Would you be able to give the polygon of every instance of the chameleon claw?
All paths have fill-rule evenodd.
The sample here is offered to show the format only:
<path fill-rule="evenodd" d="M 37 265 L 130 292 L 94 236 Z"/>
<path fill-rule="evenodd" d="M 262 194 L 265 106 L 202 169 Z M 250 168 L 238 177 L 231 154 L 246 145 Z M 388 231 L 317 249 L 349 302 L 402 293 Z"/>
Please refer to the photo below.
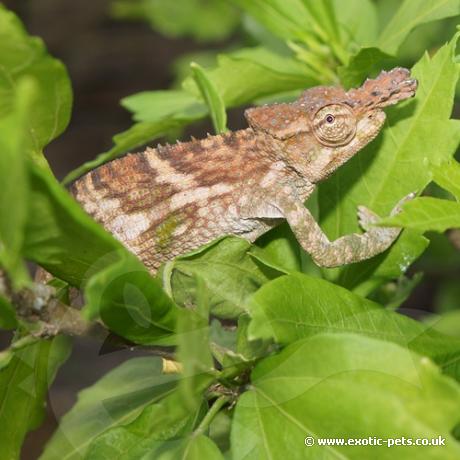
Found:
<path fill-rule="evenodd" d="M 377 214 L 367 208 L 367 207 L 359 205 L 361 206 L 358 206 L 358 221 L 360 226 L 363 230 L 368 231 L 373 224 L 377 223 L 380 219 L 380 218 Z"/>
<path fill-rule="evenodd" d="M 390 216 L 393 216 L 399 214 L 404 204 L 412 200 L 417 196 L 417 192 L 415 191 L 410 193 L 401 199 L 396 205 L 393 209 L 390 214 Z"/>

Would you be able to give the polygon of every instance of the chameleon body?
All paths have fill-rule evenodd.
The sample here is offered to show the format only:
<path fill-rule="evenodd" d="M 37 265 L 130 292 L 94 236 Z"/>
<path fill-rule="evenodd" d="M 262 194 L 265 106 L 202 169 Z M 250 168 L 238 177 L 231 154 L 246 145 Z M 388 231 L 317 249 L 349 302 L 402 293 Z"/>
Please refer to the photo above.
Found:
<path fill-rule="evenodd" d="M 376 137 L 384 123 L 385 115 L 382 109 L 414 95 L 418 84 L 404 68 L 396 68 L 388 72 L 382 72 L 375 80 L 368 80 L 359 88 L 346 91 L 339 87 L 315 87 L 304 92 L 297 101 L 248 109 L 245 113 L 250 128 L 185 143 L 149 148 L 142 152 L 128 155 L 103 165 L 77 180 L 71 187 L 71 192 L 84 209 L 142 260 L 153 274 L 163 262 L 190 251 L 222 235 L 236 235 L 251 241 L 286 219 L 301 245 L 318 265 L 332 267 L 359 261 L 373 256 L 387 249 L 398 235 L 399 229 L 371 226 L 380 218 L 364 207 L 358 207 L 358 217 L 365 233 L 344 236 L 332 242 L 328 240 L 304 204 L 316 186 Z"/>

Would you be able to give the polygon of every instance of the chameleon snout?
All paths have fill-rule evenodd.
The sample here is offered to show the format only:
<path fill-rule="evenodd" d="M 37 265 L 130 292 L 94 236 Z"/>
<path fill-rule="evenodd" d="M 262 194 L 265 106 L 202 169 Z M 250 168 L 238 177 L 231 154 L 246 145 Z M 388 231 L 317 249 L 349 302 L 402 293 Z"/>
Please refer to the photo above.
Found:
<path fill-rule="evenodd" d="M 415 96 L 418 86 L 418 82 L 415 78 L 411 78 L 410 71 L 404 68 L 396 68 L 388 72 L 382 72 L 374 81 L 375 87 L 370 90 L 370 95 L 374 100 L 374 107 L 381 108 L 395 104 L 401 101 Z"/>

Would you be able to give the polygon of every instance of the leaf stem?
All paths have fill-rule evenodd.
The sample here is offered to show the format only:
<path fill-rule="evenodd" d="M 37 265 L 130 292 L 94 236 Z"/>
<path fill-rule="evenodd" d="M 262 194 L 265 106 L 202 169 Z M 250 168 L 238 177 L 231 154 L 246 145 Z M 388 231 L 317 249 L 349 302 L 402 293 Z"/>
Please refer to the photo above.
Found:
<path fill-rule="evenodd" d="M 197 428 L 194 432 L 194 436 L 195 435 L 203 434 L 207 429 L 211 423 L 214 418 L 220 410 L 230 399 L 230 396 L 224 395 L 218 398 L 214 403 L 208 412 L 202 420 Z"/>
<path fill-rule="evenodd" d="M 208 107 L 216 134 L 218 134 L 226 132 L 227 117 L 225 105 L 222 97 L 218 90 L 203 68 L 198 64 L 193 61 L 190 65 L 192 70 L 194 79 Z"/>
<path fill-rule="evenodd" d="M 18 351 L 22 349 L 39 341 L 40 339 L 41 338 L 31 335 L 27 335 L 25 336 L 20 338 L 12 343 L 9 349 L 12 351 Z"/>

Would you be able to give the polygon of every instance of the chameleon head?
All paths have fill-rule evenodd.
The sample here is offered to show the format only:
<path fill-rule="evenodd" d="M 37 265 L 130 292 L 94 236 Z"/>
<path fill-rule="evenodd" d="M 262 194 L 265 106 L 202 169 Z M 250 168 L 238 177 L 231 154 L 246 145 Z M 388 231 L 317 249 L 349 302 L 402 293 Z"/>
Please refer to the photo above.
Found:
<path fill-rule="evenodd" d="M 297 101 L 290 104 L 281 104 L 251 109 L 246 112 L 246 116 L 253 129 L 263 131 L 282 143 L 282 148 L 289 159 L 303 162 L 303 171 L 312 182 L 318 182 L 328 176 L 377 136 L 385 120 L 384 107 L 395 104 L 415 95 L 418 81 L 410 78 L 410 72 L 403 68 L 396 68 L 387 72 L 383 71 L 376 79 L 366 80 L 362 86 L 347 92 L 341 87 L 314 87 L 304 92 Z"/>

